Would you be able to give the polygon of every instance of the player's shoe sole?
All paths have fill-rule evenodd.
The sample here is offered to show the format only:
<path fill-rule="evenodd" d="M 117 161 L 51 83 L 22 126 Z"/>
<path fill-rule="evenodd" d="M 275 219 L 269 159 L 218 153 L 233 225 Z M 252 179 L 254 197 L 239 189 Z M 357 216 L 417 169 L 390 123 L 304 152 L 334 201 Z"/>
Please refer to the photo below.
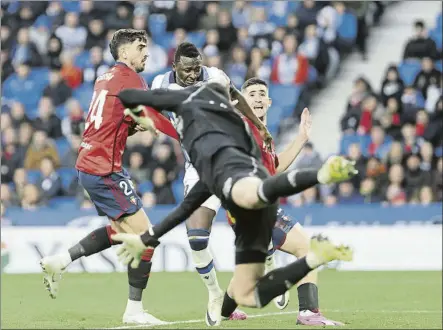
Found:
<path fill-rule="evenodd" d="M 337 245 L 333 243 L 326 237 L 322 235 L 316 235 L 311 238 L 310 249 L 319 259 L 322 263 L 326 263 L 335 260 L 352 261 L 353 257 L 353 250 L 349 246 L 341 245 Z"/>
<path fill-rule="evenodd" d="M 286 291 L 284 294 L 273 299 L 275 305 L 279 310 L 283 310 L 288 306 L 290 295 L 289 291 Z"/>
<path fill-rule="evenodd" d="M 59 281 L 61 280 L 63 269 L 57 266 L 52 257 L 46 257 L 40 260 L 40 265 L 44 274 L 43 283 L 51 298 L 56 299 L 58 294 L 59 286 Z"/>

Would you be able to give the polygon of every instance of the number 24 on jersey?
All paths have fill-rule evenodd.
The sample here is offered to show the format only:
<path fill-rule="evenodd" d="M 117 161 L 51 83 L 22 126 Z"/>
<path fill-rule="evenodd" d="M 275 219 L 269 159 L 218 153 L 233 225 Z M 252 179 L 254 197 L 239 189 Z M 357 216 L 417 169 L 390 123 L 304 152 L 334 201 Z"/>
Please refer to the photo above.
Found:
<path fill-rule="evenodd" d="M 108 90 L 102 90 L 97 93 L 97 91 L 94 91 L 88 113 L 88 120 L 86 124 L 85 125 L 85 129 L 87 129 L 88 128 L 90 124 L 94 123 L 94 127 L 97 131 L 99 129 L 103 121 L 103 110 L 106 99 L 107 93 L 108 95 Z"/>

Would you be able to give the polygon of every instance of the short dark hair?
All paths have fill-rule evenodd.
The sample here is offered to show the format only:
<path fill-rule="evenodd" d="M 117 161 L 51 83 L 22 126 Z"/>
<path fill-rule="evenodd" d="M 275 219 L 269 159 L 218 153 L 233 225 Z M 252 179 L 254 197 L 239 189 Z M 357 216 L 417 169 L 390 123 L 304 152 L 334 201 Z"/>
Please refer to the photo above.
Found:
<path fill-rule="evenodd" d="M 132 43 L 137 40 L 147 42 L 147 33 L 145 30 L 125 29 L 120 29 L 115 32 L 109 45 L 111 54 L 116 62 L 118 59 L 118 51 L 120 47 L 125 44 Z"/>
<path fill-rule="evenodd" d="M 198 49 L 193 43 L 187 42 L 182 42 L 184 43 L 179 44 L 177 48 L 174 57 L 174 61 L 179 63 L 181 55 L 182 56 L 192 58 L 196 58 L 200 56 L 202 56 L 201 55 Z"/>
<path fill-rule="evenodd" d="M 419 28 L 423 29 L 425 28 L 425 24 L 423 20 L 416 20 L 414 23 L 415 28 Z"/>
<path fill-rule="evenodd" d="M 243 91 L 250 86 L 255 85 L 262 85 L 268 88 L 268 84 L 263 80 L 259 78 L 255 77 L 248 79 L 243 85 L 242 84 L 241 91 Z"/>

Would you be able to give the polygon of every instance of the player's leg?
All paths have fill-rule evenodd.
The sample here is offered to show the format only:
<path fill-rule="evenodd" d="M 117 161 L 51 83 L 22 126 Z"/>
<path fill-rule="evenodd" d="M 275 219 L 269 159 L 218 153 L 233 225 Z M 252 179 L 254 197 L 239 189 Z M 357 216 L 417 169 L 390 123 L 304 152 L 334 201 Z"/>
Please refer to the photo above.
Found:
<path fill-rule="evenodd" d="M 228 181 L 224 184 L 225 188 L 224 194 L 230 194 L 230 197 L 237 205 L 246 209 L 256 209 L 275 202 L 280 197 L 286 197 L 300 192 L 319 183 L 325 184 L 342 181 L 347 179 L 356 173 L 353 163 L 342 157 L 336 156 L 331 156 L 319 170 L 295 170 L 279 174 L 262 180 L 253 174 L 254 172 L 233 183 Z M 241 152 L 229 147 L 230 150 L 226 151 L 225 154 L 229 153 L 243 158 L 243 163 L 251 163 L 251 168 L 256 169 L 257 167 L 255 158 L 247 161 L 241 156 Z"/>

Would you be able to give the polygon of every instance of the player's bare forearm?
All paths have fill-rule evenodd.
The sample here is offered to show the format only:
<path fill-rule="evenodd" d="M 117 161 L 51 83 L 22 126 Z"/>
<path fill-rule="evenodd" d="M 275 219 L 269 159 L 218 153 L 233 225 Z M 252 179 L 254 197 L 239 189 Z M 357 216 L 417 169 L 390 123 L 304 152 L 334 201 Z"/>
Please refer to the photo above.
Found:
<path fill-rule="evenodd" d="M 199 180 L 189 192 L 180 205 L 173 210 L 164 220 L 153 228 L 155 238 L 159 238 L 183 222 L 192 215 L 192 213 L 196 210 L 212 195 L 204 183 Z M 147 232 L 142 235 L 142 242 L 146 242 L 151 235 Z"/>
<path fill-rule="evenodd" d="M 283 172 L 288 169 L 288 168 L 300 153 L 308 139 L 305 135 L 298 135 L 297 136 L 285 149 L 285 150 L 278 154 L 279 165 L 276 170 L 278 174 L 279 173 Z"/>
<path fill-rule="evenodd" d="M 231 86 L 230 92 L 232 100 L 237 100 L 238 102 L 236 106 L 237 109 L 245 116 L 260 130 L 261 130 L 265 129 L 265 125 L 263 123 L 254 113 L 252 109 L 247 102 L 245 98 L 238 89 L 237 89 L 233 86 Z"/>
<path fill-rule="evenodd" d="M 131 109 L 136 107 L 140 105 L 144 105 L 149 106 L 160 112 L 163 110 L 174 111 L 174 108 L 181 104 L 186 98 L 188 94 L 182 93 L 178 93 L 181 91 L 172 91 L 164 89 L 148 90 L 148 91 L 136 89 L 125 89 L 119 93 L 118 97 L 121 101 L 124 106 Z"/>

